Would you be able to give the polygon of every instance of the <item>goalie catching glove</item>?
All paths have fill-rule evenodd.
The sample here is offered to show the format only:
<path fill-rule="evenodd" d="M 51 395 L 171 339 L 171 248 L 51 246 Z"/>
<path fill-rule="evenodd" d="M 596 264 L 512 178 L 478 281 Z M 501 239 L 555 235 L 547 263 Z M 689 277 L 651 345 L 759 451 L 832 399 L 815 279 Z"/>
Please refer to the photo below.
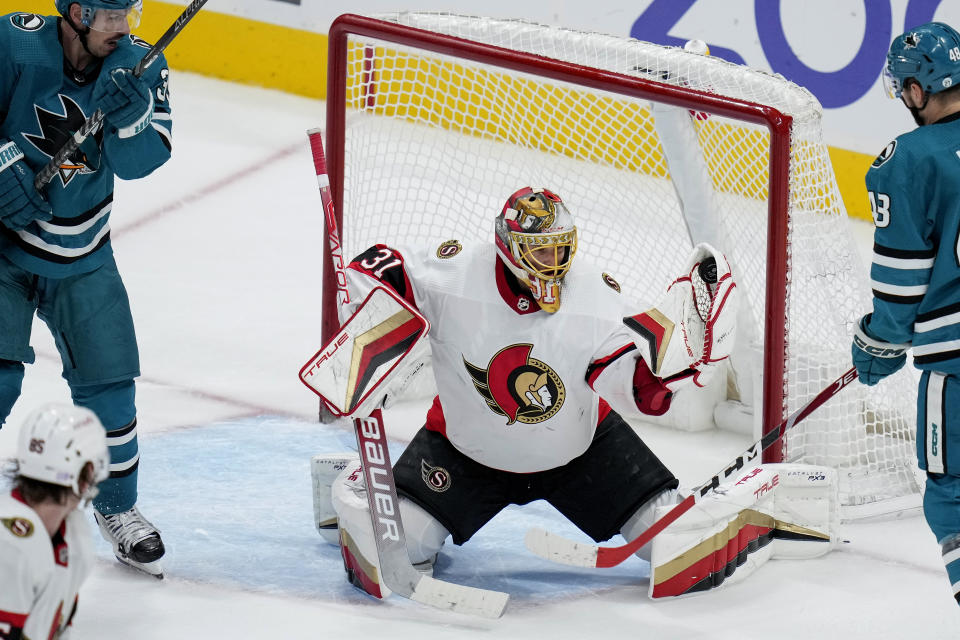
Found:
<path fill-rule="evenodd" d="M 739 293 L 726 258 L 709 244 L 701 243 L 695 247 L 682 274 L 668 288 L 667 292 L 654 307 L 638 315 L 624 318 L 624 323 L 639 334 L 640 338 L 635 342 L 651 373 L 662 380 L 663 386 L 672 391 L 691 381 L 698 386 L 705 386 L 724 360 L 728 358 L 734 346 Z"/>

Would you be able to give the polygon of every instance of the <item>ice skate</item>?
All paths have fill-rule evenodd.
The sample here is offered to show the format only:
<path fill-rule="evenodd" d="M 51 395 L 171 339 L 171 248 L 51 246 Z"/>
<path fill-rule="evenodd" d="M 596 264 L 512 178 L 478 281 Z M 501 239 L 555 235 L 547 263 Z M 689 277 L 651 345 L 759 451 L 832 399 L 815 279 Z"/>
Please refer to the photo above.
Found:
<path fill-rule="evenodd" d="M 134 507 L 118 514 L 104 515 L 95 510 L 94 514 L 102 536 L 106 540 L 112 545 L 115 556 L 122 563 L 160 579 L 164 578 L 160 561 L 166 552 L 158 530 L 139 513 L 138 508 Z"/>

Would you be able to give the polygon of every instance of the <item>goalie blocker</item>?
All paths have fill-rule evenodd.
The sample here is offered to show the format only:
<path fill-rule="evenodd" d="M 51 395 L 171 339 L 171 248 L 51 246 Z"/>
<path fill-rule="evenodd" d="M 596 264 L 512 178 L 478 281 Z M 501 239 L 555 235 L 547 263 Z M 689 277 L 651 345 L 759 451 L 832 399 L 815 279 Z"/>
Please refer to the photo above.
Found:
<path fill-rule="evenodd" d="M 366 416 L 381 405 L 388 387 L 403 381 L 411 368 L 418 369 L 418 360 L 407 356 L 416 351 L 421 340 L 429 330 L 429 323 L 419 312 L 388 289 L 378 287 L 373 289 L 356 311 L 343 325 L 337 334 L 301 368 L 299 376 L 302 382 L 315 392 L 334 415 L 342 417 L 347 415 Z"/>

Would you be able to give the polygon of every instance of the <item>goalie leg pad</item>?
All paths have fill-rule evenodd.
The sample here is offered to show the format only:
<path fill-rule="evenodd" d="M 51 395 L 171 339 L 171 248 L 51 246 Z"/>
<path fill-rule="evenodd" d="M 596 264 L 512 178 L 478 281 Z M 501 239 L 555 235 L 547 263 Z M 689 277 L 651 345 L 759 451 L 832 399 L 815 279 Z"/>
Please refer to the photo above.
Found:
<path fill-rule="evenodd" d="M 657 517 L 657 510 L 661 507 L 673 508 L 679 501 L 679 492 L 675 489 L 668 489 L 659 494 L 639 508 L 627 521 L 621 529 L 621 534 L 625 540 L 633 540 L 653 525 Z M 635 555 L 650 562 L 651 556 L 651 545 L 647 544 L 640 548 Z"/>
<path fill-rule="evenodd" d="M 334 481 L 331 494 L 332 504 L 338 521 L 341 550 L 349 581 L 374 597 L 385 598 L 391 593 L 380 577 L 380 568 L 373 525 L 367 499 L 361 464 L 358 460 L 347 465 Z M 409 558 L 415 567 L 426 575 L 432 575 L 433 562 L 449 533 L 438 521 L 415 503 L 400 497 L 399 506 Z"/>
<path fill-rule="evenodd" d="M 839 507 L 836 471 L 826 467 L 790 464 L 769 464 L 751 468 L 705 497 L 653 539 L 651 558 L 650 598 L 686 596 L 715 589 L 744 580 L 770 558 L 807 558 L 819 556 L 831 550 L 838 541 Z M 656 517 L 662 517 L 672 507 L 662 506 L 657 508 Z"/>
<path fill-rule="evenodd" d="M 357 465 L 359 457 L 356 453 L 349 452 L 340 454 L 326 454 L 316 455 L 311 458 L 311 475 L 313 495 L 314 522 L 318 532 L 323 539 L 330 544 L 339 545 L 339 535 L 336 512 L 333 506 L 332 491 L 333 484 L 338 475 L 349 465 Z"/>

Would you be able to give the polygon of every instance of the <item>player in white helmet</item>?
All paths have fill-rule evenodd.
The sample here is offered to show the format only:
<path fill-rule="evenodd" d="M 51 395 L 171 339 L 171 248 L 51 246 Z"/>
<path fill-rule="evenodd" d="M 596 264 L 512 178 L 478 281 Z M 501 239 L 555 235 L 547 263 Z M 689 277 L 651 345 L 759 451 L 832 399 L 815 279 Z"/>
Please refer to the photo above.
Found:
<path fill-rule="evenodd" d="M 109 476 L 109 458 L 104 427 L 90 410 L 69 405 L 50 404 L 37 409 L 28 416 L 19 433 L 12 489 L 0 498 L 0 638 L 61 638 L 70 626 L 77 606 L 78 590 L 92 567 L 91 533 L 80 509 L 96 497 L 98 485 Z"/>

